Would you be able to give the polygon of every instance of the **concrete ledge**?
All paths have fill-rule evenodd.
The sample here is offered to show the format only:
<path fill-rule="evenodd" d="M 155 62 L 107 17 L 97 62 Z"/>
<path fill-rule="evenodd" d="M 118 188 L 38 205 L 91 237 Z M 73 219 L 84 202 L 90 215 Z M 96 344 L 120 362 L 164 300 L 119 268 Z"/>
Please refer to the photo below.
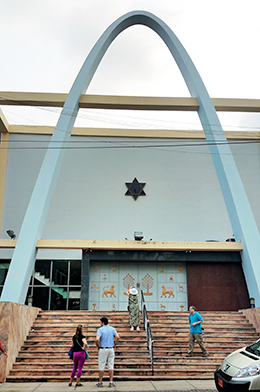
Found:
<path fill-rule="evenodd" d="M 159 251 L 212 251 L 239 252 L 243 250 L 241 242 L 234 242 L 196 241 L 142 241 L 120 240 L 57 240 L 53 239 L 47 240 L 37 240 L 37 249 L 85 249 L 108 250 L 136 250 Z M 2 248 L 11 249 L 16 247 L 17 240 L 7 239 L 0 239 L 0 249 Z"/>
<path fill-rule="evenodd" d="M 7 359 L 3 354 L 0 357 L 0 382 L 3 383 L 9 373 L 22 345 L 26 338 L 34 321 L 41 309 L 25 305 L 23 305 L 11 302 L 0 302 L 0 331 L 1 341 L 8 355 Z"/>
<path fill-rule="evenodd" d="M 260 335 L 260 308 L 251 308 L 249 309 L 244 309 L 240 311 L 246 318 L 255 328 L 258 334 L 259 333 Z"/>
<path fill-rule="evenodd" d="M 140 96 L 126 96 L 104 95 L 100 95 L 82 94 L 79 103 L 80 108 L 114 109 L 121 110 L 162 110 L 193 111 L 197 111 L 199 107 L 197 99 L 193 97 L 162 97 Z M 30 106 L 57 107 L 63 107 L 68 94 L 56 93 L 18 92 L 0 92 L 0 105 Z M 216 111 L 235 112 L 260 112 L 260 99 L 215 98 L 211 98 Z"/>

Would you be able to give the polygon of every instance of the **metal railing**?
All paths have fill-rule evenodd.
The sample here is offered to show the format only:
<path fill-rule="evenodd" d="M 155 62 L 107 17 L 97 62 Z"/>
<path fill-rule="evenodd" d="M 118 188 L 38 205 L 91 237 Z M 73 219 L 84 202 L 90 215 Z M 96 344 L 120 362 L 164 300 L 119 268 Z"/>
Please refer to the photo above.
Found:
<path fill-rule="evenodd" d="M 143 319 L 144 326 L 146 334 L 147 339 L 147 343 L 150 356 L 151 365 L 152 375 L 154 375 L 154 371 L 153 354 L 153 340 L 152 333 L 149 321 L 147 310 L 144 297 L 143 291 L 141 289 L 141 308 Z"/>

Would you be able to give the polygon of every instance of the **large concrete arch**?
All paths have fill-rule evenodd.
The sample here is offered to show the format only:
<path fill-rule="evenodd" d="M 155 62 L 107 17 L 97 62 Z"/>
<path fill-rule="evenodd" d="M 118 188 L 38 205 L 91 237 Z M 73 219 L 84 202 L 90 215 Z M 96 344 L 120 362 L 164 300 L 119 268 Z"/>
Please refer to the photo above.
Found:
<path fill-rule="evenodd" d="M 141 11 L 133 11 L 121 17 L 111 24 L 96 43 L 86 59 L 69 93 L 48 148 L 25 215 L 0 301 L 9 301 L 24 303 L 36 255 L 36 243 L 43 230 L 53 190 L 59 173 L 64 151 L 63 145 L 70 137 L 78 111 L 80 98 L 86 91 L 99 64 L 110 45 L 117 36 L 128 27 L 138 24 L 144 25 L 152 29 L 160 36 L 167 46 L 175 60 L 183 76 L 192 97 L 196 97 L 199 104 L 198 112 L 212 156 L 231 222 L 236 240 L 241 241 L 243 246 L 242 258 L 244 271 L 250 293 L 256 300 L 256 305 L 260 307 L 260 263 L 258 263 L 260 256 L 260 236 L 245 191 L 228 144 L 219 143 L 226 139 L 214 107 L 208 93 L 200 76 L 188 54 L 178 39 L 169 27 L 161 20 L 149 12 Z M 51 148 L 55 145 L 55 149 Z"/>

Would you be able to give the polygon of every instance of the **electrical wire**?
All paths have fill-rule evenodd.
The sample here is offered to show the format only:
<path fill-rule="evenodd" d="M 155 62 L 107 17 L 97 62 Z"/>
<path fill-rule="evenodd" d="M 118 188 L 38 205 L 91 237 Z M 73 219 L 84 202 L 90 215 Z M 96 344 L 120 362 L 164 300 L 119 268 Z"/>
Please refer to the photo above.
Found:
<path fill-rule="evenodd" d="M 7 148 L 10 150 L 31 150 L 64 149 L 68 150 L 91 149 L 105 149 L 109 148 L 118 149 L 138 149 L 142 148 L 151 149 L 159 149 L 162 151 L 168 151 L 173 148 L 178 147 L 218 146 L 237 144 L 246 144 L 259 143 L 259 140 L 255 139 L 251 140 L 221 140 L 209 142 L 207 140 L 203 141 L 177 141 L 164 144 L 158 143 L 158 139 L 151 143 L 151 139 L 147 145 L 147 140 L 139 140 L 134 142 L 129 140 L 134 138 L 134 136 L 125 140 L 116 141 L 114 136 L 112 140 L 104 140 L 105 136 L 101 137 L 89 137 L 85 141 L 81 136 L 80 146 L 74 146 L 80 142 L 72 138 L 68 141 L 62 143 L 62 146 L 49 146 L 50 141 L 42 140 L 13 140 L 9 139 Z M 131 125 L 135 122 L 135 126 L 140 130 L 140 121 L 144 122 L 146 126 L 148 122 L 155 130 L 154 124 L 159 123 L 160 127 L 157 129 L 162 129 L 162 123 L 163 124 L 187 124 L 195 126 L 199 124 L 184 122 L 178 122 L 170 120 L 158 119 L 149 119 L 136 116 L 128 116 L 108 113 L 106 110 L 102 110 L 102 114 L 96 110 L 85 109 L 88 113 L 82 113 L 83 109 L 74 112 L 70 109 L 38 107 L 39 106 L 28 106 L 31 108 L 59 114 L 59 116 L 62 110 L 63 115 L 72 115 L 79 118 L 116 124 Z M 48 143 L 48 146 L 15 146 L 14 143 Z M 214 125 L 214 134 L 217 136 L 223 134 L 222 127 L 218 125 Z M 246 127 L 238 126 L 239 128 L 250 129 L 259 129 L 259 127 Z M 177 128 L 168 128 L 163 130 L 169 132 L 169 134 Z M 14 104 L 18 105 L 21 101 L 11 100 Z M 33 122 L 33 120 L 17 115 L 20 117 Z M 1 149 L 6 149 L 3 145 L 4 141 L 3 140 Z M 86 145 L 91 143 L 100 144 L 98 145 Z M 211 131 L 204 130 L 205 135 Z M 218 127 L 221 128 L 219 133 L 216 129 Z M 197 130 L 191 129 L 190 131 L 196 132 Z M 224 127 L 232 127 L 227 125 Z M 2 96 L 2 98 L 8 98 L 3 96 Z M 16 114 L 9 111 L 9 113 Z M 51 145 L 55 144 L 53 141 Z M 205 127 L 205 124 L 201 124 Z M 190 138 L 192 140 L 192 134 Z M 101 145 L 105 143 L 107 145 Z"/>
<path fill-rule="evenodd" d="M 142 142 L 140 141 L 134 143 L 127 141 L 121 141 L 87 140 L 82 145 L 82 141 L 75 140 L 74 142 L 70 141 L 64 142 L 61 144 L 66 144 L 68 145 L 56 146 L 50 146 L 48 141 L 43 141 L 49 145 L 45 146 L 12 146 L 2 147 L 2 149 L 17 150 L 48 150 L 46 149 L 54 150 L 56 149 L 63 150 L 102 149 L 141 149 L 168 148 L 193 147 L 216 146 L 241 145 L 252 144 L 259 144 L 259 140 L 232 140 L 214 141 L 210 142 L 206 141 L 180 142 L 170 142 L 166 144 L 159 143 L 155 141 L 154 145 L 150 140 L 148 145 L 147 140 Z M 23 141 L 21 143 L 39 143 L 39 141 Z M 81 144 L 80 146 L 73 146 L 68 144 L 76 144 L 74 143 Z M 98 145 L 85 145 L 91 143 L 100 144 Z M 16 141 L 16 143 L 20 143 L 21 141 Z M 55 144 L 55 141 L 50 143 Z M 58 145 L 62 142 L 57 142 Z"/>

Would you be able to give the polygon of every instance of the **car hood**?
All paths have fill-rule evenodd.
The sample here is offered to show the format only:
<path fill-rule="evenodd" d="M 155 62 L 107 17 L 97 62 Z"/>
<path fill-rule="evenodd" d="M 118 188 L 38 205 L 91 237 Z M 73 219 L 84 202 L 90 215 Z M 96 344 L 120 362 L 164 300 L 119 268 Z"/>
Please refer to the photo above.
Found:
<path fill-rule="evenodd" d="M 257 364 L 260 363 L 260 358 L 257 356 L 246 351 L 245 352 L 245 347 L 241 349 L 237 350 L 226 357 L 221 366 L 221 370 L 226 374 L 232 377 L 236 374 L 239 369 L 241 369 L 249 367 Z"/>

